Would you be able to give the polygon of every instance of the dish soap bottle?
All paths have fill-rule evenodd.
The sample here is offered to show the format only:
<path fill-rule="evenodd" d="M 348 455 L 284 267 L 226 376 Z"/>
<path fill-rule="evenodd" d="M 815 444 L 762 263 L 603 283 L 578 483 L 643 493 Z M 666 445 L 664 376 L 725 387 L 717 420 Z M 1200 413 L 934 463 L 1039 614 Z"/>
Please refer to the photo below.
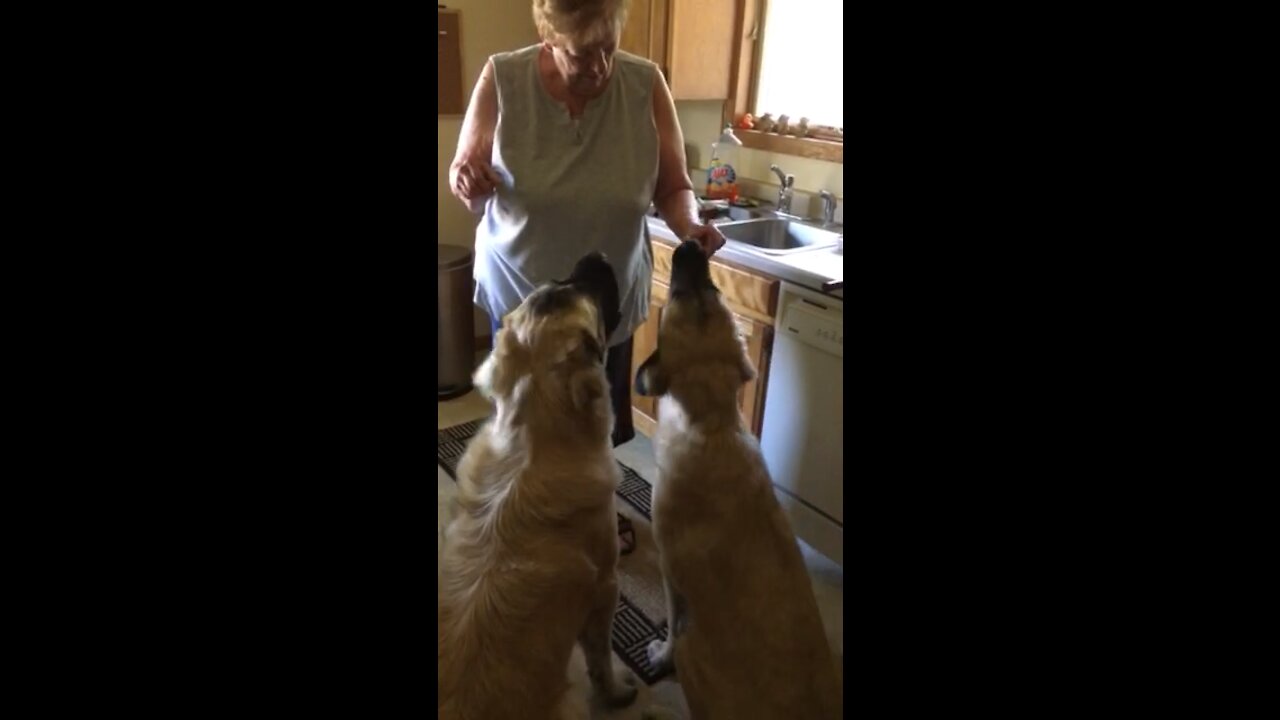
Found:
<path fill-rule="evenodd" d="M 742 144 L 733 133 L 731 126 L 726 126 L 718 141 L 711 145 L 711 158 L 707 173 L 706 197 L 713 199 L 723 199 L 733 203 L 739 195 L 736 173 L 733 164 L 737 159 L 737 147 Z"/>

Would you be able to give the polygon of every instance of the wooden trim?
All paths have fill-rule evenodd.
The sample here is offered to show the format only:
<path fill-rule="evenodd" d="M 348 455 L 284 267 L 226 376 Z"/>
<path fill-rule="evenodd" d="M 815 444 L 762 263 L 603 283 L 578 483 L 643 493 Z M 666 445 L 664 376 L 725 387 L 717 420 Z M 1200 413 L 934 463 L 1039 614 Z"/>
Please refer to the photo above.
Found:
<path fill-rule="evenodd" d="M 652 438 L 656 431 L 657 423 L 655 419 L 651 418 L 639 410 L 633 407 L 632 414 L 633 425 L 636 430 L 647 437 Z"/>
<path fill-rule="evenodd" d="M 763 335 L 761 349 L 759 356 L 759 367 L 756 368 L 757 376 L 755 380 L 756 384 L 756 401 L 754 407 L 755 419 L 750 428 L 758 440 L 762 439 L 763 421 L 768 388 L 769 370 L 771 360 L 774 329 L 771 325 L 762 328 Z"/>
<path fill-rule="evenodd" d="M 758 84 L 756 80 L 760 74 L 762 65 L 764 26 L 764 19 L 767 14 L 767 4 L 770 0 L 745 0 L 750 3 L 754 3 L 755 10 L 752 17 L 756 33 L 751 39 L 753 51 L 750 61 L 750 66 L 748 82 L 747 107 L 743 112 L 749 111 L 753 112 L 758 104 Z"/>
<path fill-rule="evenodd" d="M 744 384 L 739 393 L 739 403 L 740 413 L 748 430 L 759 439 L 762 431 L 764 390 L 768 368 L 766 363 L 772 340 L 772 328 L 767 325 L 754 321 L 735 313 L 735 322 L 738 326 L 738 331 L 757 376 Z M 746 326 L 745 332 L 742 325 Z"/>
<path fill-rule="evenodd" d="M 650 13 L 651 32 L 650 59 L 659 64 L 660 71 L 669 86 L 671 82 L 671 63 L 669 52 L 672 22 L 673 15 L 669 0 L 654 0 Z"/>
<path fill-rule="evenodd" d="M 752 105 L 755 92 L 755 79 L 758 75 L 758 31 L 754 38 L 752 32 L 762 15 L 760 11 L 762 0 L 739 0 L 735 17 L 735 40 L 732 57 L 730 95 L 723 107 L 721 127 L 728 125 L 736 126 L 736 119 L 746 113 Z"/>
<path fill-rule="evenodd" d="M 843 143 L 810 138 L 805 138 L 761 132 L 755 130 L 735 129 L 735 133 L 742 142 L 744 147 L 828 161 L 843 164 Z"/>
<path fill-rule="evenodd" d="M 735 43 L 731 76 L 731 94 L 723 106 L 721 127 L 731 124 L 745 147 L 775 153 L 799 156 L 843 164 L 843 144 L 814 138 L 799 138 L 737 128 L 737 120 L 754 107 L 760 69 L 763 27 L 760 27 L 766 14 L 766 0 L 738 0 L 735 28 Z"/>
<path fill-rule="evenodd" d="M 655 277 L 653 283 L 651 283 L 650 298 L 651 303 L 661 306 L 665 306 L 669 301 L 669 286 Z"/>
<path fill-rule="evenodd" d="M 664 303 L 655 298 L 659 295 L 665 300 L 665 285 L 655 280 L 651 283 L 652 287 L 647 320 L 634 330 L 632 337 L 632 358 L 631 377 L 634 378 L 643 364 L 657 348 L 658 332 Z M 657 398 L 638 394 L 633 383 L 630 403 L 633 409 L 633 418 L 636 412 L 650 418 L 656 418 L 657 412 L 656 408 Z M 642 424 L 637 420 L 636 425 Z"/>

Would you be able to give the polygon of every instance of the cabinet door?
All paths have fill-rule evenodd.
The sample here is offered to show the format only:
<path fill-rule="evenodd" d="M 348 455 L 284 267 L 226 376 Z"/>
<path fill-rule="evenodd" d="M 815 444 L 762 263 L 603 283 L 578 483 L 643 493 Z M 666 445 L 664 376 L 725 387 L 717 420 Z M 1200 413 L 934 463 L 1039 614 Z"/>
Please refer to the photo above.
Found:
<path fill-rule="evenodd" d="M 739 0 L 670 0 L 667 48 L 667 76 L 674 100 L 703 100 L 724 99 L 730 96 L 730 82 L 733 57 L 736 14 Z"/>
<path fill-rule="evenodd" d="M 741 388 L 739 394 L 739 409 L 747 428 L 759 439 L 761 435 L 768 380 L 768 372 L 772 342 L 772 327 L 735 311 L 734 320 L 750 361 L 756 372 L 756 377 Z M 658 332 L 663 311 L 669 296 L 668 284 L 655 279 L 651 291 L 651 301 L 648 319 L 633 333 L 633 355 L 632 378 L 643 363 L 657 348 Z M 638 431 L 651 438 L 657 426 L 657 398 L 638 395 L 632 387 L 632 407 L 633 421 Z"/>
<path fill-rule="evenodd" d="M 667 298 L 667 286 L 654 279 L 648 318 L 633 334 L 633 350 L 632 381 L 639 368 L 657 348 L 659 326 L 662 310 Z M 652 437 L 656 429 L 656 398 L 638 395 L 635 391 L 633 383 L 632 399 L 631 403 L 632 407 L 633 422 L 637 430 L 648 437 Z"/>
<path fill-rule="evenodd" d="M 746 348 L 747 355 L 756 371 L 756 377 L 744 385 L 739 394 L 739 408 L 748 429 L 759 439 L 761 435 L 767 386 L 767 376 L 771 349 L 772 327 L 735 313 L 735 323 Z"/>
<path fill-rule="evenodd" d="M 654 58 L 652 54 L 652 38 L 655 28 L 652 20 L 654 0 L 632 0 L 619 42 L 619 49 L 635 55 L 653 60 L 661 64 L 660 60 Z M 657 31 L 665 31 L 664 27 L 658 26 Z"/>
<path fill-rule="evenodd" d="M 740 0 L 633 0 L 618 44 L 622 50 L 651 60 L 658 65 L 669 85 L 675 100 L 723 99 L 729 97 L 736 17 Z"/>
<path fill-rule="evenodd" d="M 668 23 L 668 7 L 670 0 L 633 0 L 619 42 L 619 48 L 624 51 L 650 60 L 657 64 L 664 77 L 670 83 L 670 74 L 668 70 L 667 43 L 669 30 Z"/>

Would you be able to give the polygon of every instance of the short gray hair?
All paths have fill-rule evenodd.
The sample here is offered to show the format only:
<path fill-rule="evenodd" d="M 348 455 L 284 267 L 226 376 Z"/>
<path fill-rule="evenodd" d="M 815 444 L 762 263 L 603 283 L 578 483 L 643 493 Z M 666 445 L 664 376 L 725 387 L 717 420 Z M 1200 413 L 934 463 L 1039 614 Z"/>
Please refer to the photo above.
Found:
<path fill-rule="evenodd" d="M 612 38 L 620 33 L 625 23 L 630 0 L 533 0 L 532 5 L 533 20 L 540 36 L 545 42 L 561 37 L 585 43 L 605 38 Z"/>

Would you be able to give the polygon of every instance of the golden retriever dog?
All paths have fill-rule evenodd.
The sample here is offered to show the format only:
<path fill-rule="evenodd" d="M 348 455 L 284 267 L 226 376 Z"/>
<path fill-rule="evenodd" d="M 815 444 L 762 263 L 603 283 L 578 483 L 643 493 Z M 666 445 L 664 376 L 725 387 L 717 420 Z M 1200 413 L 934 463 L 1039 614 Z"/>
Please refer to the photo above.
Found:
<path fill-rule="evenodd" d="M 473 375 L 476 387 L 496 404 L 496 413 L 470 443 L 457 469 L 458 495 L 440 557 L 438 611 L 438 717 L 465 720 L 503 720 L 586 717 L 586 690 L 573 690 L 568 679 L 571 654 L 579 643 L 593 687 L 611 707 L 630 704 L 638 694 L 633 675 L 613 673 L 610 638 L 618 594 L 615 572 L 619 548 L 613 495 L 621 479 L 610 439 L 613 417 L 604 365 L 607 338 L 618 322 L 618 290 L 612 269 L 602 255 L 592 254 L 579 261 L 568 281 L 544 284 L 504 320 L 493 351 Z"/>
<path fill-rule="evenodd" d="M 669 640 L 652 642 L 647 652 L 652 665 L 674 668 L 694 719 L 822 720 L 842 717 L 842 684 L 823 627 L 810 579 L 794 533 L 777 499 L 758 443 L 746 428 L 738 409 L 739 390 L 755 373 L 732 318 L 710 277 L 708 260 L 696 243 L 685 242 L 674 253 L 669 303 L 662 315 L 656 352 L 637 370 L 636 391 L 659 398 L 658 425 L 654 440 L 658 473 L 653 502 L 653 527 L 665 588 L 669 621 Z"/>

